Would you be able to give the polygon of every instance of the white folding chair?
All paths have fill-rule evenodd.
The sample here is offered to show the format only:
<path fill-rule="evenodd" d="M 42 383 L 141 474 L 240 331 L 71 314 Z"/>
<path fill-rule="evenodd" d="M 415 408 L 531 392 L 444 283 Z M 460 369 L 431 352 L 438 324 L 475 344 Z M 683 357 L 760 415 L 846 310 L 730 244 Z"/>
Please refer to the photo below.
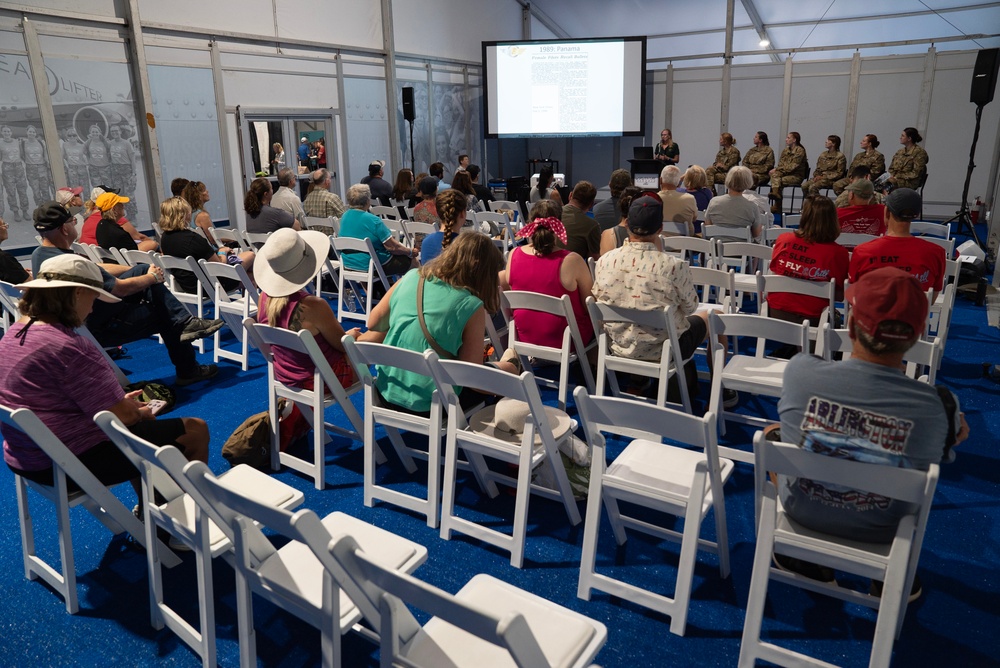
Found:
<path fill-rule="evenodd" d="M 596 342 L 584 345 L 574 313 L 570 295 L 564 295 L 560 298 L 529 291 L 507 290 L 501 296 L 503 314 L 508 323 L 509 345 L 518 353 L 524 368 L 533 370 L 529 357 L 559 363 L 559 377 L 556 381 L 535 377 L 538 382 L 548 387 L 557 389 L 560 409 L 565 409 L 569 388 L 569 372 L 572 362 L 578 362 L 586 387 L 593 393 L 595 385 L 593 375 L 586 353 Z M 520 339 L 517 333 L 515 310 L 523 310 L 549 314 L 565 321 L 561 345 L 557 348 L 530 343 Z"/>
<path fill-rule="evenodd" d="M 156 264 L 153 259 L 153 251 L 145 251 L 126 249 L 119 249 L 119 252 L 124 261 L 130 266 L 136 266 L 140 264 L 152 265 Z"/>
<path fill-rule="evenodd" d="M 436 226 L 430 223 L 424 223 L 406 220 L 402 222 L 407 235 L 411 238 L 413 238 L 417 235 L 428 235 L 437 231 Z"/>
<path fill-rule="evenodd" d="M 725 423 L 727 419 L 758 425 L 765 425 L 771 422 L 762 416 L 744 415 L 726 411 L 722 405 L 722 388 L 773 397 L 780 397 L 784 370 L 788 363 L 788 359 L 777 359 L 766 355 L 765 345 L 769 341 L 798 346 L 800 350 L 808 350 L 808 323 L 796 324 L 760 316 L 711 313 L 709 317 L 709 342 L 712 347 L 714 363 L 709 410 L 719 416 L 718 424 L 721 433 L 725 435 Z M 726 349 L 717 341 L 720 335 L 726 335 L 732 344 L 740 336 L 757 338 L 753 354 L 746 354 L 746 346 L 741 344 L 738 352 L 735 348 L 730 360 L 726 362 Z M 720 445 L 720 455 L 742 462 L 753 463 L 753 454 L 745 451 Z"/>
<path fill-rule="evenodd" d="M 0 422 L 23 433 L 52 460 L 53 485 L 46 485 L 27 480 L 18 474 L 14 476 L 18 507 L 18 515 L 25 577 L 30 581 L 40 577 L 64 598 L 67 612 L 74 615 L 79 609 L 74 556 L 69 510 L 80 504 L 114 534 L 128 532 L 136 542 L 149 549 L 142 523 L 122 503 L 41 421 L 30 409 L 12 409 L 0 404 Z M 54 505 L 56 519 L 61 571 L 44 561 L 35 551 L 34 524 L 31 512 L 28 493 L 29 487 Z M 177 555 L 158 539 L 152 544 L 158 552 L 158 559 L 170 569 L 181 563 Z M 80 490 L 70 492 L 68 486 L 68 478 L 75 482 Z"/>
<path fill-rule="evenodd" d="M 517 229 L 521 227 L 526 219 L 525 215 L 518 202 L 509 200 L 494 200 L 489 203 L 490 211 L 500 213 L 508 210 L 518 218 L 510 222 L 516 223 Z"/>
<path fill-rule="evenodd" d="M 716 258 L 716 266 L 720 269 L 730 268 L 734 270 L 734 284 L 736 291 L 736 305 L 741 307 L 743 302 L 743 292 L 750 292 L 759 311 L 762 304 L 762 295 L 759 290 L 758 274 L 765 275 L 770 273 L 770 264 L 772 256 L 772 248 L 766 245 L 749 242 L 727 242 L 719 241 L 718 246 L 718 254 Z"/>
<path fill-rule="evenodd" d="M 252 282 L 242 265 L 232 265 L 222 262 L 211 262 L 203 259 L 198 261 L 205 276 L 213 285 L 214 319 L 223 319 L 239 344 L 239 350 L 233 351 L 222 347 L 222 330 L 215 331 L 213 351 L 216 364 L 221 358 L 239 362 L 243 371 L 248 370 L 249 350 L 249 340 L 245 333 L 243 322 L 247 317 L 256 317 L 259 300 L 259 290 Z M 240 287 L 230 293 L 221 279 L 232 281 Z"/>
<path fill-rule="evenodd" d="M 166 277 L 166 286 L 170 291 L 187 309 L 194 317 L 205 318 L 205 300 L 209 297 L 209 289 L 214 296 L 214 287 L 206 288 L 212 284 L 205 275 L 197 261 L 191 256 L 180 258 L 167 255 L 153 253 L 150 257 L 163 270 Z M 185 292 L 180 288 L 177 272 L 190 272 L 194 278 L 196 289 L 195 293 Z M 205 353 L 204 339 L 199 339 L 191 343 L 201 353 Z"/>
<path fill-rule="evenodd" d="M 273 470 L 279 470 L 282 464 L 314 478 L 316 490 L 325 487 L 325 444 L 331 440 L 328 431 L 350 439 L 363 442 L 364 423 L 349 397 L 363 387 L 359 380 L 346 389 L 341 384 L 308 329 L 295 332 L 257 323 L 252 318 L 246 318 L 243 323 L 252 343 L 261 351 L 268 365 L 268 398 L 271 433 L 271 464 Z M 296 403 L 313 429 L 313 445 L 312 462 L 289 452 L 281 452 L 279 445 L 278 401 L 280 397 Z M 314 367 L 311 390 L 284 384 L 275 375 L 273 346 L 307 356 Z M 325 408 L 338 404 L 345 414 L 351 429 L 323 421 Z M 384 456 L 379 452 L 380 461 L 385 461 Z"/>
<path fill-rule="evenodd" d="M 769 579 L 878 610 L 870 666 L 889 667 L 894 640 L 901 631 L 939 473 L 938 465 L 933 464 L 925 471 L 848 460 L 808 451 L 793 444 L 768 442 L 759 431 L 754 438 L 757 518 L 757 542 L 739 660 L 740 668 L 750 668 L 759 659 L 782 665 L 828 666 L 832 664 L 761 640 L 760 636 Z M 843 538 L 804 528 L 787 515 L 778 498 L 778 491 L 769 476 L 768 472 L 859 490 L 913 505 L 912 511 L 901 518 L 892 543 L 874 544 Z M 772 554 L 779 554 L 884 582 L 881 598 L 840 587 L 835 583 L 825 583 L 771 567 Z"/>
<path fill-rule="evenodd" d="M 661 309 L 641 310 L 599 303 L 592 297 L 587 297 L 587 305 L 597 338 L 598 352 L 598 363 L 596 385 L 596 395 L 605 396 L 605 381 L 609 384 L 611 396 L 619 397 L 623 395 L 616 373 L 621 372 L 656 379 L 658 383 L 658 391 L 655 406 L 666 406 L 669 378 L 675 376 L 681 400 L 680 406 L 687 414 L 693 412 L 683 366 L 689 361 L 682 356 L 674 322 L 676 307 L 672 305 Z M 643 360 L 615 355 L 610 347 L 611 339 L 606 330 L 608 324 L 664 331 L 667 337 L 662 344 L 659 360 Z M 641 398 L 629 393 L 630 397 Z"/>
<path fill-rule="evenodd" d="M 766 297 L 769 293 L 788 293 L 822 299 L 825 304 L 816 327 L 809 326 L 809 339 L 816 343 L 824 331 L 822 325 L 826 323 L 833 323 L 835 310 L 836 279 L 832 279 L 828 281 L 813 281 L 781 275 L 770 274 L 757 277 L 759 281 L 758 289 L 760 293 Z M 765 300 L 762 304 L 761 315 L 768 316 L 768 305 Z"/>
<path fill-rule="evenodd" d="M 908 377 L 934 385 L 936 380 L 936 373 L 940 366 L 943 355 L 943 344 L 939 337 L 932 340 L 920 339 L 904 354 L 903 360 L 906 364 L 905 372 Z M 849 329 L 834 328 L 829 323 L 822 325 L 826 331 L 822 333 L 819 340 L 822 345 L 818 345 L 815 354 L 829 360 L 833 360 L 833 355 L 839 353 L 842 359 L 849 359 L 853 350 L 853 340 L 849 337 Z"/>
<path fill-rule="evenodd" d="M 271 233 L 269 232 L 254 233 L 252 232 L 242 231 L 246 246 L 251 250 L 257 250 L 265 244 Z"/>
<path fill-rule="evenodd" d="M 799 228 L 801 219 L 801 214 L 788 214 L 782 216 L 782 226 L 786 228 Z"/>
<path fill-rule="evenodd" d="M 231 550 L 232 544 L 224 532 L 201 511 L 192 497 L 186 491 L 191 485 L 182 472 L 188 461 L 178 449 L 172 446 L 157 447 L 133 434 L 110 411 L 102 411 L 95 416 L 95 422 L 136 467 L 141 474 L 143 489 L 141 502 L 147 545 L 154 541 L 157 529 L 161 527 L 190 547 L 196 555 L 199 602 L 199 629 L 194 627 L 164 601 L 161 565 L 155 551 L 147 551 L 149 581 L 151 626 L 157 630 L 167 626 L 201 657 L 204 667 L 209 668 L 216 665 L 216 656 L 212 559 Z M 284 508 L 296 508 L 304 499 L 303 493 L 245 464 L 241 464 L 218 476 L 228 487 L 252 496 L 262 503 Z"/>
<path fill-rule="evenodd" d="M 624 399 L 591 397 L 581 388 L 576 388 L 574 396 L 592 451 L 591 477 L 577 597 L 588 600 L 594 588 L 655 610 L 671 617 L 670 632 L 684 636 L 691 593 L 694 565 L 699 547 L 718 556 L 721 577 L 729 576 L 729 551 L 723 486 L 734 470 L 733 461 L 718 457 L 715 416 L 711 411 L 701 418 Z M 607 511 L 617 544 L 623 546 L 627 539 L 626 527 L 666 540 L 680 543 L 678 574 L 673 598 L 597 573 L 595 569 L 602 505 Z M 619 500 L 685 519 L 682 532 L 655 525 L 644 519 L 623 515 L 618 504 Z M 633 439 L 611 463 L 607 462 L 604 432 Z M 716 542 L 700 538 L 700 528 L 709 510 L 714 510 Z M 664 444 L 664 438 L 678 445 Z"/>
<path fill-rule="evenodd" d="M 763 230 L 762 242 L 769 246 L 773 246 L 776 240 L 783 234 L 793 231 L 781 226 L 773 226 Z"/>
<path fill-rule="evenodd" d="M 217 248 L 225 246 L 237 250 L 253 250 L 247 244 L 246 240 L 237 228 L 223 228 L 213 227 L 209 229 L 208 233 L 211 238 L 209 241 Z"/>
<path fill-rule="evenodd" d="M 849 233 L 843 232 L 836 238 L 836 243 L 849 249 L 852 249 L 862 244 L 878 238 L 877 236 L 863 233 Z"/>
<path fill-rule="evenodd" d="M 345 237 L 331 237 L 330 242 L 340 260 L 341 265 L 338 274 L 338 320 L 342 321 L 346 318 L 367 322 L 375 301 L 373 291 L 377 280 L 387 293 L 390 285 L 370 239 L 361 239 Z M 345 264 L 344 252 L 351 252 L 368 255 L 368 267 L 363 270 L 351 269 Z M 356 304 L 360 307 L 360 311 L 352 309 Z M 356 299 L 348 297 L 348 293 L 355 295 Z"/>
<path fill-rule="evenodd" d="M 716 246 L 713 240 L 696 237 L 679 236 L 660 237 L 665 252 L 678 251 L 683 259 L 693 266 L 696 258 L 698 259 L 697 267 L 715 268 L 715 260 Z"/>
<path fill-rule="evenodd" d="M 453 595 L 397 570 L 387 568 L 349 536 L 338 537 L 322 560 L 330 556 L 337 566 L 334 572 L 349 590 L 368 621 L 378 628 L 381 639 L 381 661 L 383 666 L 409 666 L 415 668 L 495 668 L 513 666 L 586 668 L 606 641 L 607 630 L 603 624 L 486 574 L 478 574 Z M 412 606 L 434 616 L 422 626 L 406 606 Z"/>
<path fill-rule="evenodd" d="M 951 229 L 950 225 L 924 221 L 910 221 L 910 233 L 915 236 L 928 237 L 938 237 L 944 239 L 951 239 Z"/>
<path fill-rule="evenodd" d="M 519 377 L 490 367 L 454 360 L 445 361 L 430 359 L 429 363 L 434 375 L 437 388 L 448 414 L 440 536 L 447 541 L 453 531 L 463 533 L 510 552 L 512 566 L 522 567 L 530 491 L 561 502 L 571 523 L 576 526 L 581 519 L 559 451 L 560 444 L 572 437 L 573 423 L 565 412 L 543 405 L 532 373 L 524 372 Z M 459 448 L 463 450 L 474 469 L 484 456 L 508 464 L 518 465 L 517 480 L 480 470 L 475 477 L 486 484 L 485 492 L 493 499 L 498 495 L 495 480 L 514 487 L 516 495 L 512 533 L 508 534 L 455 515 L 455 507 Z M 508 431 L 496 423 L 496 405 L 481 409 L 466 421 L 455 387 L 471 388 L 527 404 L 529 412 L 521 434 Z M 532 475 L 536 469 L 546 464 L 550 467 L 556 489 L 543 487 L 532 482 Z"/>
<path fill-rule="evenodd" d="M 751 227 L 734 227 L 711 224 L 702 225 L 702 236 L 706 239 L 713 240 L 721 239 L 725 241 L 743 241 L 749 243 L 753 241 Z"/>
<path fill-rule="evenodd" d="M 233 543 L 241 667 L 257 666 L 252 597 L 256 594 L 320 630 L 323 666 L 335 668 L 341 665 L 340 646 L 342 634 L 353 629 L 370 640 L 379 642 L 375 634 L 356 623 L 363 617 L 360 608 L 341 588 L 330 565 L 322 563 L 316 556 L 329 549 L 334 536 L 349 535 L 374 559 L 387 568 L 410 573 L 427 559 L 426 547 L 340 512 L 334 512 L 321 519 L 310 509 L 301 509 L 293 515 L 289 510 L 261 502 L 230 487 L 224 479 L 216 478 L 202 462 L 192 462 L 183 469 L 192 484 L 194 499 Z M 292 540 L 276 549 L 257 523 Z"/>
<path fill-rule="evenodd" d="M 945 285 L 944 290 L 935 297 L 929 289 L 929 309 L 927 327 L 925 334 L 925 339 L 940 338 L 943 346 L 947 344 L 947 338 L 950 327 L 950 322 L 955 300 L 957 283 L 949 283 Z"/>
<path fill-rule="evenodd" d="M 920 238 L 925 241 L 932 243 L 941 247 L 945 250 L 946 259 L 954 259 L 955 240 L 950 238 L 947 239 L 939 238 L 935 236 L 921 236 Z"/>
<path fill-rule="evenodd" d="M 383 219 L 383 221 L 390 220 L 398 221 L 400 218 L 400 214 L 397 208 L 394 206 L 373 205 L 370 209 L 370 213 Z"/>
<path fill-rule="evenodd" d="M 18 304 L 21 298 L 21 290 L 17 288 L 12 284 L 4 281 L 0 281 L 0 310 L 2 310 L 2 319 L 3 331 L 6 332 L 21 316 L 18 308 Z"/>

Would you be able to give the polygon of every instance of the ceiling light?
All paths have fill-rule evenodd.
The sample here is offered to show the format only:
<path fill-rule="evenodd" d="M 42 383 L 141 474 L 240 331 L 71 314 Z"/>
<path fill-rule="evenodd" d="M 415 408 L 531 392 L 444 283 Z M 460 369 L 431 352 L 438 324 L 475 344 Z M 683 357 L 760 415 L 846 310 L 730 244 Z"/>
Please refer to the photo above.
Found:
<path fill-rule="evenodd" d="M 770 41 L 766 38 L 762 38 L 759 43 L 760 48 L 765 48 L 769 46 L 770 46 Z"/>

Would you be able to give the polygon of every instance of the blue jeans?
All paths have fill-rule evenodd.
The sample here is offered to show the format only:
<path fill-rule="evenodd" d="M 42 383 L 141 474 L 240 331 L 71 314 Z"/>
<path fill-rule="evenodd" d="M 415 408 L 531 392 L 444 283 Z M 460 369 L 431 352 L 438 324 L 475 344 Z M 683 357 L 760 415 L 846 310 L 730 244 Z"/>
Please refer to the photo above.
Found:
<path fill-rule="evenodd" d="M 87 321 L 87 326 L 98 341 L 104 346 L 115 346 L 158 334 L 162 336 L 166 349 L 179 377 L 188 377 L 197 373 L 199 365 L 192 344 L 180 342 L 180 334 L 192 315 L 162 284 L 155 284 L 149 288 L 124 298 L 120 302 L 112 304 L 95 300 L 93 311 Z M 137 265 L 117 277 L 121 279 L 145 275 L 148 271 L 148 265 Z"/>

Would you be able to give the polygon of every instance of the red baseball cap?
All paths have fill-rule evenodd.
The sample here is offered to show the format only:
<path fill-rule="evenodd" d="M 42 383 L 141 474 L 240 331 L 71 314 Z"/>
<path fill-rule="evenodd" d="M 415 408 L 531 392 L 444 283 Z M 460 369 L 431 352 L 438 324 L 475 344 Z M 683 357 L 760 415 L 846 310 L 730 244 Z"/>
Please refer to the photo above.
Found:
<path fill-rule="evenodd" d="M 845 297 L 852 307 L 851 314 L 856 325 L 876 340 L 889 341 L 909 340 L 924 332 L 929 306 L 927 294 L 922 290 L 918 281 L 905 271 L 894 267 L 882 267 L 866 273 L 855 283 L 848 286 Z M 888 321 L 898 321 L 912 326 L 914 334 L 908 336 L 886 331 L 880 327 Z"/>

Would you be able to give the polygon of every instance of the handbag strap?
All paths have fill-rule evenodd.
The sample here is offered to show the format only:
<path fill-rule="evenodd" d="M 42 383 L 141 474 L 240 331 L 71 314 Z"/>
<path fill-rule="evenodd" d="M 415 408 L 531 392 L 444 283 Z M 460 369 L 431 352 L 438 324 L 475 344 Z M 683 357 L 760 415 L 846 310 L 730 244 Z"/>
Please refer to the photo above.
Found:
<path fill-rule="evenodd" d="M 418 281 L 417 292 L 417 311 L 418 319 L 423 335 L 433 350 L 443 359 L 454 359 L 455 356 L 443 348 L 431 334 L 426 324 L 423 311 L 423 294 L 425 277 L 420 276 Z"/>

